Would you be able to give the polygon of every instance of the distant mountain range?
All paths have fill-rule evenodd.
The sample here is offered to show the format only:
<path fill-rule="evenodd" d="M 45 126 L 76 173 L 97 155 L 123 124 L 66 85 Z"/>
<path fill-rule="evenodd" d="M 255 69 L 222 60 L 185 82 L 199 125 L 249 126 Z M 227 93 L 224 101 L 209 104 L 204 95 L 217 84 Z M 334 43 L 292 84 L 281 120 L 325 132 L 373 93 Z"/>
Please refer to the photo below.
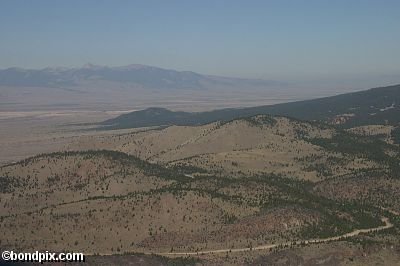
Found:
<path fill-rule="evenodd" d="M 286 116 L 304 120 L 317 120 L 339 125 L 346 128 L 356 126 L 374 124 L 387 124 L 397 126 L 400 121 L 400 85 L 376 88 L 363 91 L 316 99 L 272 105 L 243 108 L 237 108 L 223 109 L 206 112 L 199 112 L 195 113 L 187 112 L 175 112 L 161 108 L 151 108 L 144 110 L 128 113 L 106 121 L 101 125 L 107 125 L 113 128 L 128 128 L 175 125 L 200 125 L 216 121 L 226 121 L 242 117 L 246 117 L 263 114 Z"/>
<path fill-rule="evenodd" d="M 37 70 L 31 69 L 11 68 L 0 70 L 0 86 L 39 87 L 65 87 L 78 86 L 84 83 L 99 81 L 104 81 L 133 84 L 143 88 L 168 89 L 205 89 L 220 86 L 224 87 L 231 86 L 235 87 L 240 86 L 263 87 L 284 85 L 280 82 L 255 79 L 249 79 L 231 78 L 207 75 L 203 75 L 189 71 L 179 71 L 150 66 L 135 64 L 119 67 L 111 67 L 88 64 L 80 68 L 65 68 L 61 67 L 51 68 L 46 68 Z"/>

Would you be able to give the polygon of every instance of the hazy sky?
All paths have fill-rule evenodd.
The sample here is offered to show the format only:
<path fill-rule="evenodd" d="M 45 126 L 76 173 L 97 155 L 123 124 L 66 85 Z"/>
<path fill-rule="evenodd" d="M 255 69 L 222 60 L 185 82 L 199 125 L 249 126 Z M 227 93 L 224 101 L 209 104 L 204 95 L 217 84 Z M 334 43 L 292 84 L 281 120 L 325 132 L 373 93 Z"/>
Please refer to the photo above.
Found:
<path fill-rule="evenodd" d="M 40 68 L 48 66 L 80 66 L 88 62 L 112 66 L 139 63 L 181 70 L 190 70 L 207 74 L 287 80 L 362 79 L 366 77 L 398 77 L 400 73 L 400 1 L 368 0 L 353 1 L 349 0 L 257 1 L 220 1 L 216 0 L 176 1 L 169 0 L 151 1 L 132 1 L 44 0 L 36 1 L 0 0 L 0 68 L 15 66 L 29 68 Z"/>

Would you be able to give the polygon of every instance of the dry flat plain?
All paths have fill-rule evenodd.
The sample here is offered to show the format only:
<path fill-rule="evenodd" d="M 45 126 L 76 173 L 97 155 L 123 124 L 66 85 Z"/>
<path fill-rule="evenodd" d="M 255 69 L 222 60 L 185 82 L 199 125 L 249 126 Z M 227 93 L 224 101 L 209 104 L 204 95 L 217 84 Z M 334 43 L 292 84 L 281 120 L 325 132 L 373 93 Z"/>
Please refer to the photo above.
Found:
<path fill-rule="evenodd" d="M 197 126 L 175 126 L 154 129 L 94 130 L 92 123 L 112 117 L 116 113 L 98 112 L 59 112 L 52 113 L 22 113 L 2 114 L 1 120 L 0 217 L 1 249 L 29 250 L 82 251 L 89 255 L 87 263 L 97 265 L 123 264 L 158 265 L 400 265 L 400 221 L 398 215 L 400 208 L 400 182 L 397 176 L 399 150 L 397 146 L 365 136 L 365 129 L 356 128 L 349 133 L 330 126 L 282 117 L 258 116 Z M 332 239 L 326 243 L 308 243 L 310 239 Z M 257 246 L 273 245 L 260 251 Z M 376 129 L 378 135 L 386 129 Z M 224 252 L 205 252 L 214 250 L 224 250 Z M 355 231 L 364 233 L 351 235 Z"/>
<path fill-rule="evenodd" d="M 25 111 L 21 112 L 13 111 L 0 111 L 0 165 L 20 160 L 41 153 L 51 152 L 60 150 L 72 140 L 84 135 L 101 134 L 98 132 L 86 130 L 94 127 L 90 124 L 98 122 L 132 110 L 118 111 L 101 111 L 79 110 L 54 110 L 52 111 Z M 109 134 L 112 132 L 101 132 L 105 134 Z"/>

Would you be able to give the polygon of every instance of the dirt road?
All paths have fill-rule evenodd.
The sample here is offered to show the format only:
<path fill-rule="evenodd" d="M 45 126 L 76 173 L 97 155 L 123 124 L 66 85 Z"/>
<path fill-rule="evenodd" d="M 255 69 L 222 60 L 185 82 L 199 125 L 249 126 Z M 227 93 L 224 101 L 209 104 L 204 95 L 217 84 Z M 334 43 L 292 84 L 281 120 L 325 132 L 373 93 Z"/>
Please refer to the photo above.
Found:
<path fill-rule="evenodd" d="M 338 236 L 320 239 L 315 239 L 299 241 L 289 242 L 274 244 L 269 244 L 253 247 L 242 248 L 228 249 L 219 249 L 202 251 L 194 252 L 176 252 L 154 253 L 158 255 L 169 256 L 186 256 L 193 255 L 212 254 L 223 253 L 242 252 L 256 250 L 266 250 L 274 248 L 281 246 L 285 246 L 305 244 L 305 245 L 309 244 L 322 243 L 326 242 L 339 240 L 345 238 L 352 237 L 358 235 L 362 233 L 366 233 L 375 232 L 391 228 L 393 227 L 393 225 L 388 218 L 384 217 L 383 216 L 382 221 L 386 224 L 381 226 L 373 228 L 363 229 L 358 229 L 348 233 Z M 398 212 L 389 211 L 394 214 Z"/>

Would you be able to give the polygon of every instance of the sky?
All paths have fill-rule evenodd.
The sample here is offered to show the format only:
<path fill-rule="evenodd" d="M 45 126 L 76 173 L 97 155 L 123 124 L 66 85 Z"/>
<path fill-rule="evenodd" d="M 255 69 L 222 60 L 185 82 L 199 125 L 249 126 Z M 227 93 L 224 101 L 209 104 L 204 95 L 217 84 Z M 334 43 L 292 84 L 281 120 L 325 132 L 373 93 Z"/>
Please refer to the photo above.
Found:
<path fill-rule="evenodd" d="M 179 70 L 189 70 L 205 74 L 293 81 L 312 81 L 329 82 L 379 80 L 387 81 L 400 78 L 400 1 L 370 0 L 357 1 L 353 0 L 321 0 L 235 1 L 207 0 L 195 1 L 153 0 L 133 1 L 111 0 L 107 1 L 75 0 L 44 0 L 36 1 L 0 0 L 0 68 L 16 67 L 31 68 L 43 68 L 49 66 L 78 67 L 90 62 L 99 65 L 118 66 L 132 64 L 144 64 Z"/>

